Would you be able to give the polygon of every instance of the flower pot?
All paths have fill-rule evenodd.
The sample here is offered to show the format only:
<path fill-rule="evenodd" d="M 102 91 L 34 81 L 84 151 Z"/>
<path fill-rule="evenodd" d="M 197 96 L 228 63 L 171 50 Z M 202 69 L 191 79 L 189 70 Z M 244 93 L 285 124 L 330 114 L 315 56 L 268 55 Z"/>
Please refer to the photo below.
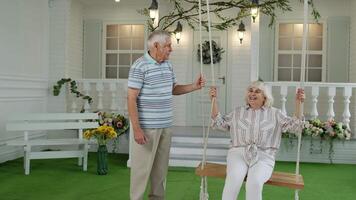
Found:
<path fill-rule="evenodd" d="M 97 174 L 100 175 L 106 175 L 108 171 L 108 165 L 107 156 L 108 152 L 107 147 L 106 145 L 99 145 L 97 153 Z"/>

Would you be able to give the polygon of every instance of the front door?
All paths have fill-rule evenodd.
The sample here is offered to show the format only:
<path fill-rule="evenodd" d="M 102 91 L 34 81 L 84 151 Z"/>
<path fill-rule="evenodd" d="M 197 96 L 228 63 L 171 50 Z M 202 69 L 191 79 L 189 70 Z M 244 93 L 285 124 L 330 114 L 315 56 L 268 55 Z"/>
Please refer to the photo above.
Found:
<path fill-rule="evenodd" d="M 208 94 L 209 90 L 213 83 L 212 80 L 212 73 L 210 64 L 203 64 L 203 73 L 207 81 L 206 86 L 202 91 L 203 95 L 201 97 L 201 91 L 192 93 L 190 106 L 187 108 L 190 108 L 188 112 L 188 119 L 191 119 L 186 123 L 191 126 L 203 126 L 203 120 L 204 118 L 206 127 L 210 122 L 210 116 L 211 102 Z M 220 62 L 214 64 L 214 73 L 215 81 L 218 92 L 218 103 L 220 112 L 223 114 L 226 112 L 226 86 L 227 52 L 227 31 L 212 31 L 212 40 L 216 42 L 218 47 L 222 47 L 225 52 L 222 53 Z M 198 58 L 199 36 L 199 31 L 195 31 L 194 34 L 193 64 L 193 78 L 195 79 L 200 72 L 200 54 Z M 208 32 L 204 31 L 202 33 L 202 42 L 209 41 Z"/>

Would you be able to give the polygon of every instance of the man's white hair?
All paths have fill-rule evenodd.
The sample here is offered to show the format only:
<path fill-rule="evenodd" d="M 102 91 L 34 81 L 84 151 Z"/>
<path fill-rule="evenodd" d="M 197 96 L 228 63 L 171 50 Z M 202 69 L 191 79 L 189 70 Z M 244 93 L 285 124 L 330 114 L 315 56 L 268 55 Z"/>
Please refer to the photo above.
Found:
<path fill-rule="evenodd" d="M 168 41 L 166 40 L 171 38 L 171 34 L 167 31 L 162 30 L 158 30 L 153 32 L 149 35 L 147 42 L 148 48 L 148 49 L 152 49 L 154 47 L 154 43 L 158 43 L 162 46 Z"/>
<path fill-rule="evenodd" d="M 263 106 L 270 107 L 273 105 L 273 97 L 270 90 L 268 89 L 262 81 L 253 81 L 247 88 L 246 90 L 245 97 L 246 104 L 248 104 L 248 92 L 250 88 L 257 88 L 261 90 L 263 95 L 264 95 L 265 99 Z"/>

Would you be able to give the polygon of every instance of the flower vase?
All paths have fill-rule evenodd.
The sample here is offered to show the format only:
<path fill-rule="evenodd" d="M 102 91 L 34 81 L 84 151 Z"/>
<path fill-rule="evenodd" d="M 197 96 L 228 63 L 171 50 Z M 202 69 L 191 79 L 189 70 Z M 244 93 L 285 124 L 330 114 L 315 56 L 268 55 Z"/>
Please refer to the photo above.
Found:
<path fill-rule="evenodd" d="M 99 145 L 97 153 L 97 174 L 100 175 L 106 175 L 108 171 L 108 165 L 107 156 L 108 152 L 107 147 L 106 145 Z"/>

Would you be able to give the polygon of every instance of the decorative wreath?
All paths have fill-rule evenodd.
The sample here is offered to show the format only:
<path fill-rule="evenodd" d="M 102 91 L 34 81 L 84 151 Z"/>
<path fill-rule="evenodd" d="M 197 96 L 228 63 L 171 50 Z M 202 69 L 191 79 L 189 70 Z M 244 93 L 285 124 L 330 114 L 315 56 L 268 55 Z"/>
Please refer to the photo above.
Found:
<path fill-rule="evenodd" d="M 218 63 L 221 61 L 221 54 L 225 52 L 223 49 L 224 48 L 219 47 L 215 41 L 213 39 L 212 41 L 213 61 L 213 64 Z M 203 48 L 202 54 L 203 60 L 203 64 L 209 64 L 211 63 L 210 52 L 210 46 L 209 41 L 204 41 L 204 43 L 202 45 L 202 50 Z M 198 45 L 198 50 L 197 52 L 198 60 L 200 63 L 200 45 Z"/>

